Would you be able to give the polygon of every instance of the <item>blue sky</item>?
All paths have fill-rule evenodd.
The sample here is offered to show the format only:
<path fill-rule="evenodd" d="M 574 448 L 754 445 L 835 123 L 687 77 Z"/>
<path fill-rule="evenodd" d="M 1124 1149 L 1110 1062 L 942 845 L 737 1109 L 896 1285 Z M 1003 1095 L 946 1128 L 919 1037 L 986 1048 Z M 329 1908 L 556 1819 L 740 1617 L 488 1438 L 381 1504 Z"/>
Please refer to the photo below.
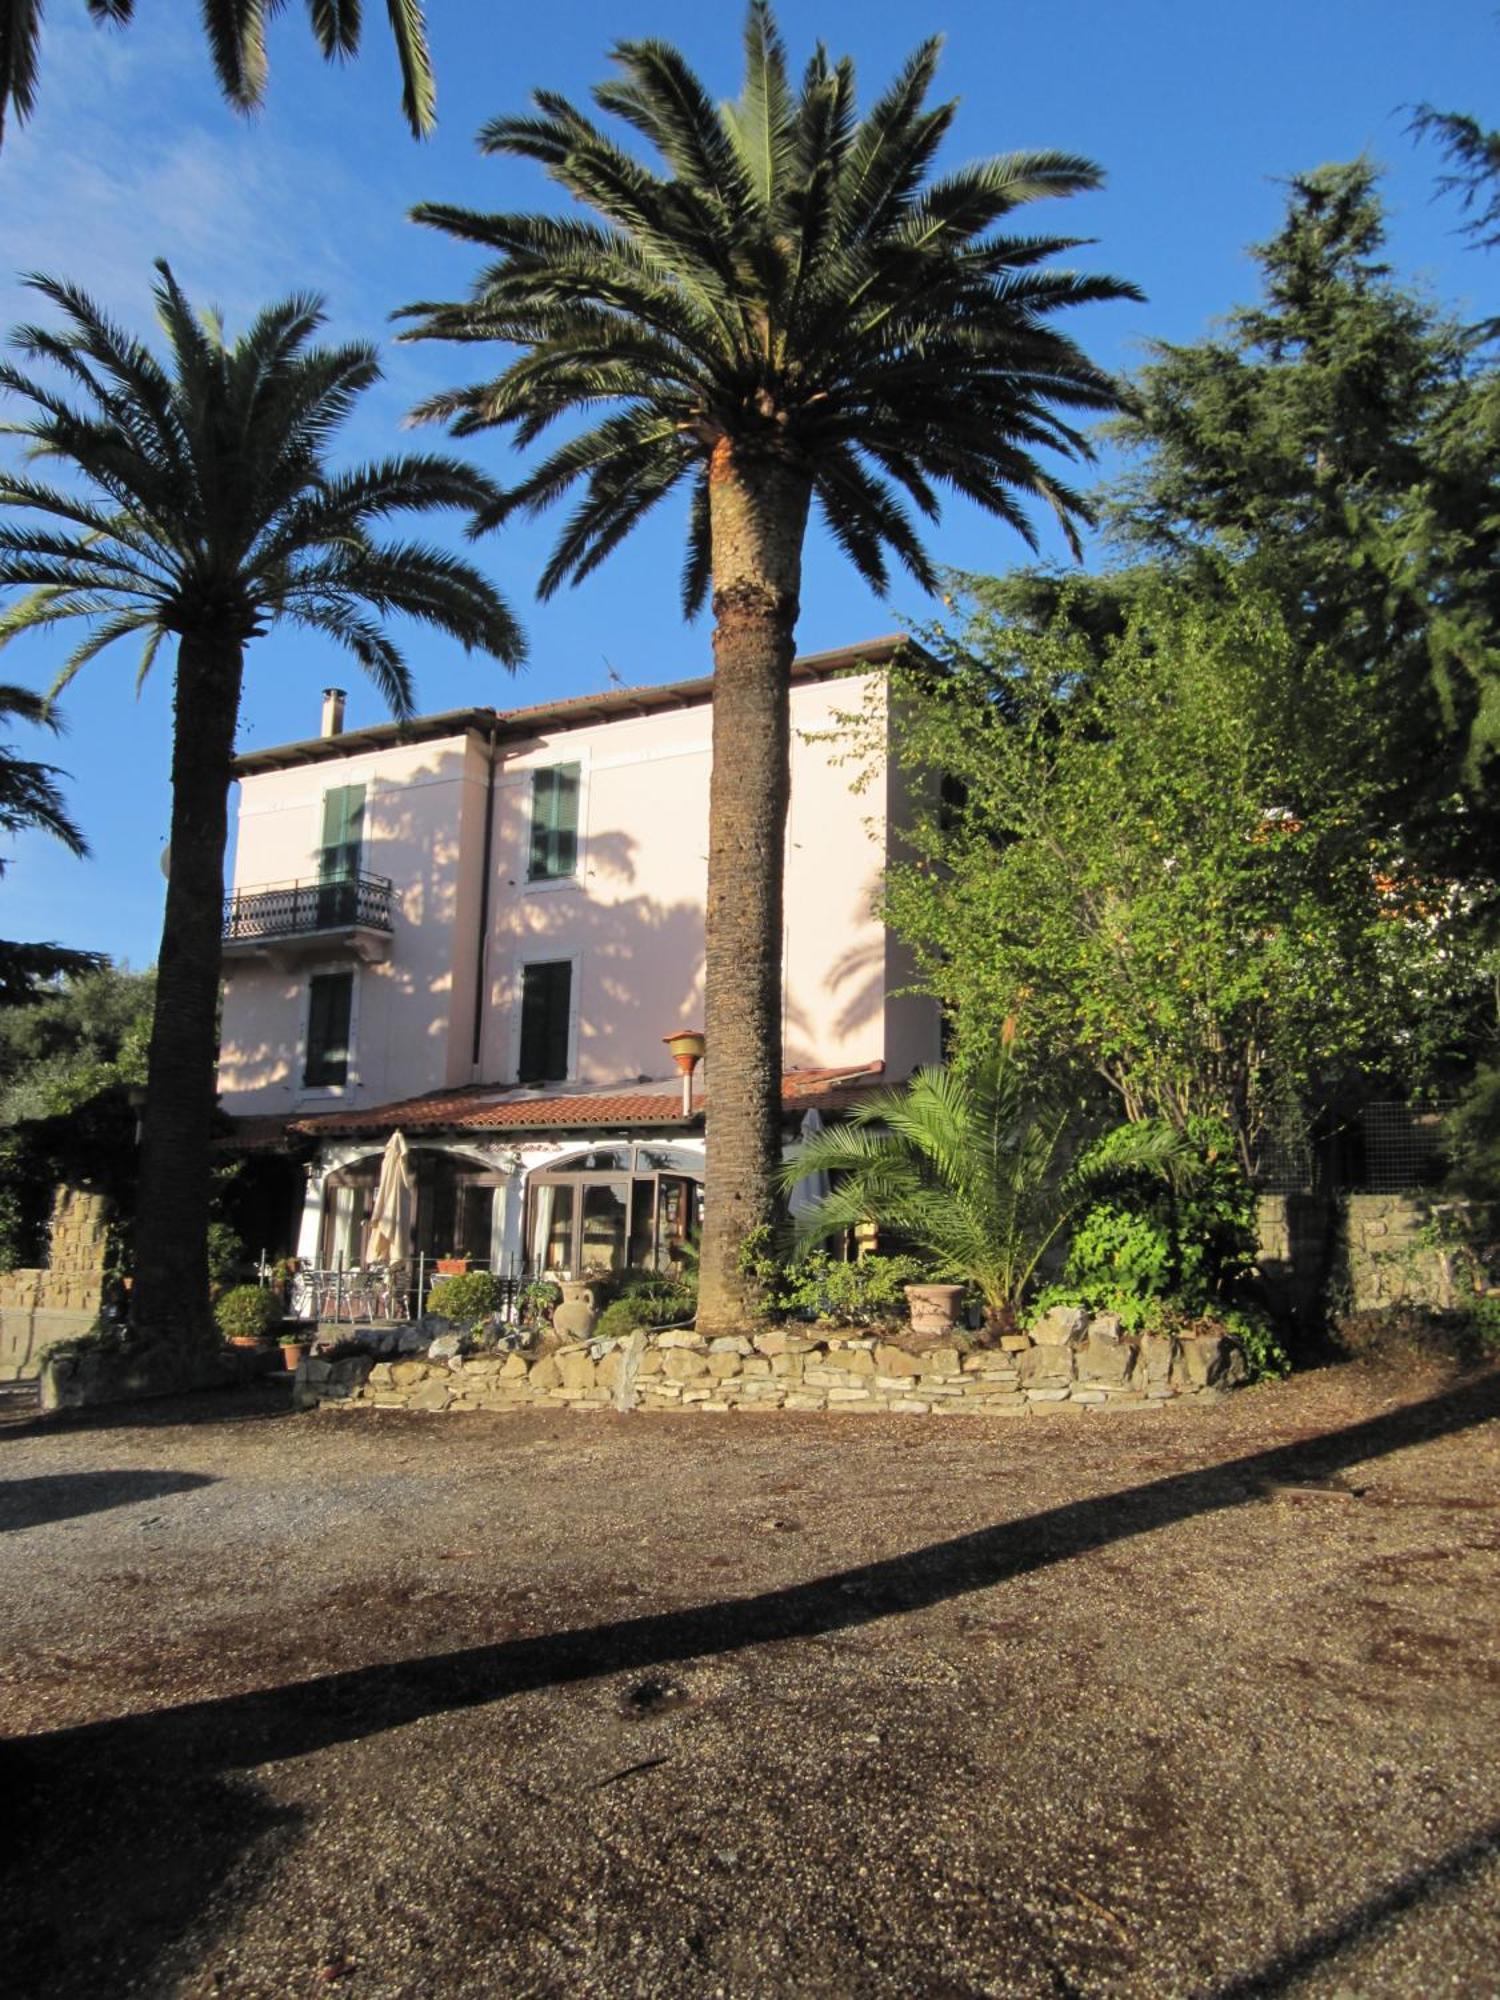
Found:
<path fill-rule="evenodd" d="M 148 330 L 150 260 L 165 254 L 192 295 L 240 322 L 261 303 L 303 286 L 326 294 L 334 332 L 381 339 L 387 376 L 346 432 L 351 458 L 397 448 L 403 413 L 427 392 L 478 372 L 479 351 L 390 345 L 388 315 L 409 299 L 460 295 L 474 272 L 472 253 L 404 219 L 413 203 L 431 198 L 500 209 L 548 206 L 554 192 L 536 168 L 477 156 L 474 131 L 543 84 L 583 98 L 617 38 L 656 33 L 677 43 L 719 95 L 739 89 L 741 9 L 666 0 L 557 0 L 550 6 L 428 0 L 441 125 L 425 146 L 406 135 L 382 7 L 369 6 L 365 54 L 344 70 L 317 60 L 300 3 L 273 25 L 268 107 L 248 122 L 220 105 L 190 8 L 142 5 L 140 24 L 123 34 L 88 27 L 81 0 L 51 0 L 38 115 L 0 150 L 0 321 L 36 316 L 14 274 L 40 268 L 78 280 L 117 315 Z M 1408 105 L 1425 99 L 1500 123 L 1495 0 L 1262 0 L 1255 8 L 1182 0 L 949 0 L 930 8 L 783 0 L 777 15 L 797 66 L 817 39 L 855 59 L 867 100 L 926 33 L 947 38 L 940 86 L 962 101 L 950 149 L 954 160 L 1036 145 L 1084 152 L 1108 170 L 1105 192 L 1033 211 L 1037 223 L 1099 239 L 1077 262 L 1132 278 L 1148 301 L 1080 314 L 1073 328 L 1103 364 L 1128 371 L 1150 339 L 1191 340 L 1255 288 L 1245 246 L 1274 232 L 1282 204 L 1277 178 L 1364 152 L 1388 166 L 1392 263 L 1468 315 L 1495 314 L 1500 262 L 1463 249 L 1452 205 L 1432 202 L 1437 157 L 1407 136 Z M 142 965 L 154 958 L 161 916 L 171 690 L 166 654 L 139 700 L 128 645 L 87 668 L 65 704 L 70 733 L 54 752 L 95 858 L 80 863 L 38 837 L 15 842 L 0 893 L 0 934 L 93 947 Z M 551 537 L 546 523 L 487 539 L 480 552 L 529 630 L 531 663 L 517 678 L 419 633 L 404 634 L 422 709 L 529 702 L 574 693 L 707 671 L 709 623 L 684 627 L 677 603 L 682 521 L 666 510 L 581 588 L 539 606 L 532 589 Z M 348 685 L 350 726 L 381 719 L 380 703 L 339 654 L 297 634 L 271 633 L 250 648 L 240 745 L 251 749 L 315 732 L 321 686 Z M 813 651 L 891 630 L 931 609 L 908 584 L 882 605 L 815 530 L 807 554 L 799 645 Z M 939 558 L 961 568 L 1001 570 L 1025 558 L 1013 535 L 957 504 L 934 539 Z M 46 686 L 60 651 L 38 637 L 9 648 L 0 677 Z M 499 441 L 479 441 L 473 454 L 504 479 L 515 464 Z"/>

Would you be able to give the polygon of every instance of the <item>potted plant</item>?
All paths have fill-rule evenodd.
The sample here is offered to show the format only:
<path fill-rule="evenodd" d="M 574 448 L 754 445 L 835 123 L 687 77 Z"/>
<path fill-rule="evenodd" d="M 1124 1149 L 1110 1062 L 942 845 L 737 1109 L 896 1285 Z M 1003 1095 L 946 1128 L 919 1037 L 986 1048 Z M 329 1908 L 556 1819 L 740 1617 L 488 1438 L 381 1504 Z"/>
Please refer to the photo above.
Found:
<path fill-rule="evenodd" d="M 279 1340 L 285 1366 L 288 1370 L 295 1371 L 308 1356 L 311 1350 L 312 1340 L 304 1333 L 292 1334 L 288 1333 Z"/>
<path fill-rule="evenodd" d="M 274 1329 L 281 1324 L 283 1317 L 282 1302 L 274 1291 L 252 1284 L 234 1286 L 221 1294 L 214 1304 L 215 1320 L 230 1346 L 251 1349 L 267 1346 Z"/>

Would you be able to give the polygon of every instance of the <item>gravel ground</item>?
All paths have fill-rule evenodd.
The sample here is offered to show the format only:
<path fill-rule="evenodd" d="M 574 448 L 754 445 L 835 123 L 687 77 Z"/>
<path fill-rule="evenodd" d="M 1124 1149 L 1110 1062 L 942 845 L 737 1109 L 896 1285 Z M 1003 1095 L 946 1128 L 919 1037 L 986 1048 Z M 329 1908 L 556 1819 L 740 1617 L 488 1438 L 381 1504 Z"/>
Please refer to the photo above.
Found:
<path fill-rule="evenodd" d="M 0 1985 L 10 1996 L 623 1995 L 1373 1996 L 1500 1995 L 1500 1374 L 1420 1379 L 1347 1366 L 1181 1413 L 1035 1419 L 286 1415 L 282 1391 L 182 1402 L 66 1425 L 13 1420 L 0 1431 L 0 1597 L 7 1609 L 0 1795 L 8 1798 Z"/>

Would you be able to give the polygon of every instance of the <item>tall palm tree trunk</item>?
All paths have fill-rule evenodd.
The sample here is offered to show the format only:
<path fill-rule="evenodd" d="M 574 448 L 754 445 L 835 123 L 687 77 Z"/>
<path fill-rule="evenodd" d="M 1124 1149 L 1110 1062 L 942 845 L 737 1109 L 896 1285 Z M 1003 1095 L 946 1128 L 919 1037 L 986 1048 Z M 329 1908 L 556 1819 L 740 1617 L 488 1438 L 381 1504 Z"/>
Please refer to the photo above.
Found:
<path fill-rule="evenodd" d="M 789 677 L 799 605 L 801 550 L 810 497 L 810 477 L 781 458 L 753 456 L 724 439 L 715 447 L 710 472 L 715 662 L 705 972 L 708 1114 L 704 1228 L 698 1318 L 699 1331 L 711 1335 L 738 1329 L 759 1310 L 755 1284 L 741 1268 L 745 1242 L 775 1218 L 781 1142 L 783 876 L 789 781 Z"/>
<path fill-rule="evenodd" d="M 213 1337 L 208 1292 L 207 1237 L 209 1210 L 208 1158 L 216 1093 L 216 1051 L 228 789 L 242 678 L 243 645 L 239 637 L 184 638 L 179 647 L 174 703 L 170 867 L 148 1062 L 148 1110 L 143 1133 L 134 1250 L 133 1322 L 138 1329 L 180 1343 Z"/>

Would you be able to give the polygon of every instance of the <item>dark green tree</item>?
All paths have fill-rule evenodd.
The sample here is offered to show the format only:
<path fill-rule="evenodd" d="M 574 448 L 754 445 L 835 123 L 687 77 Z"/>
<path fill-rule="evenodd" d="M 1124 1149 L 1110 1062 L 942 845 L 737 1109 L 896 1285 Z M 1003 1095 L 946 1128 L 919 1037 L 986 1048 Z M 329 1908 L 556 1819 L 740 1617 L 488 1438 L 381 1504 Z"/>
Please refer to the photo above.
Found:
<path fill-rule="evenodd" d="M 582 491 L 540 582 L 543 595 L 588 576 L 659 500 L 682 493 L 690 516 L 682 601 L 689 616 L 712 597 L 716 686 L 705 973 L 711 1120 L 699 1326 L 722 1331 L 754 1306 L 739 1252 L 773 1217 L 781 1121 L 781 903 L 788 774 L 788 695 L 807 521 L 814 499 L 837 543 L 874 588 L 885 590 L 892 556 L 925 589 L 935 579 L 913 516 L 936 519 L 940 493 L 962 494 L 1032 541 L 1023 501 L 1049 504 L 1070 535 L 1085 503 L 1043 467 L 1038 454 L 1087 455 L 1068 414 L 1115 407 L 1114 386 L 1054 323 L 1065 309 L 1134 294 L 1118 281 L 1057 267 L 1072 239 L 1010 233 L 1015 216 L 1035 201 L 1098 186 L 1091 162 L 1051 151 L 1007 155 L 938 175 L 932 169 L 957 107 L 927 104 L 939 47 L 926 42 L 864 118 L 857 117 L 853 66 L 816 50 L 796 88 L 768 7 L 756 0 L 747 15 L 745 83 L 738 103 L 719 107 L 676 49 L 659 41 L 624 42 L 613 52 L 621 75 L 594 90 L 595 104 L 653 147 L 662 169 L 644 163 L 557 93 L 538 93 L 535 116 L 497 118 L 480 136 L 486 152 L 535 160 L 591 215 L 485 214 L 430 203 L 417 217 L 493 255 L 468 302 L 417 305 L 415 336 L 517 349 L 496 378 L 434 398 L 422 411 L 467 434 L 498 426 L 526 447 L 559 421 L 571 434 L 484 517 L 493 523 Z"/>
<path fill-rule="evenodd" d="M 269 19 L 284 10 L 289 0 L 201 0 L 202 23 L 218 83 L 227 101 L 238 110 L 251 111 L 261 104 L 268 76 L 266 29 Z M 0 140 L 8 110 L 23 123 L 34 109 L 38 81 L 44 0 L 0 0 Z M 404 115 L 414 137 L 425 137 L 435 124 L 435 90 L 421 0 L 387 0 L 387 11 L 401 69 Z M 330 60 L 344 60 L 358 51 L 362 25 L 362 0 L 308 0 L 309 21 L 323 56 Z M 87 12 L 97 25 L 127 26 L 134 18 L 135 0 L 86 0 Z"/>
<path fill-rule="evenodd" d="M 1114 493 L 1110 523 L 1130 554 L 1189 570 L 1204 550 L 1249 567 L 1258 589 L 1273 593 L 1298 643 L 1331 650 L 1358 671 L 1360 697 L 1386 715 L 1397 754 L 1389 760 L 1389 820 L 1429 847 L 1496 855 L 1493 787 L 1488 781 L 1500 730 L 1500 385 L 1477 337 L 1396 278 L 1382 258 L 1384 228 L 1375 168 L 1364 161 L 1322 168 L 1291 182 L 1283 228 L 1254 252 L 1263 277 L 1262 298 L 1232 315 L 1222 337 L 1182 346 L 1159 344 L 1137 379 L 1131 411 L 1114 428 L 1136 462 Z"/>
<path fill-rule="evenodd" d="M 30 407 L 11 427 L 37 456 L 66 468 L 64 483 L 0 471 L 0 585 L 26 589 L 0 617 L 0 641 L 80 618 L 89 631 L 58 673 L 57 688 L 118 639 L 144 639 L 143 675 L 166 640 L 176 642 L 170 867 L 152 1033 L 135 1249 L 134 1318 L 151 1333 L 210 1337 L 206 1246 L 227 804 L 247 643 L 283 619 L 347 648 L 401 717 L 411 712 L 411 677 L 381 618 L 397 611 L 509 664 L 521 658 L 524 642 L 502 599 L 474 566 L 422 543 L 376 540 L 371 530 L 391 515 L 493 506 L 497 489 L 462 461 L 414 454 L 334 473 L 326 462 L 333 436 L 380 371 L 373 347 L 313 345 L 323 315 L 316 299 L 297 295 L 266 310 L 232 343 L 214 316 L 196 316 L 163 263 L 155 298 L 171 356 L 168 364 L 108 320 L 76 287 L 45 278 L 30 281 L 62 316 L 61 330 L 23 326 L 11 343 L 32 368 L 0 364 L 0 387 Z"/>

